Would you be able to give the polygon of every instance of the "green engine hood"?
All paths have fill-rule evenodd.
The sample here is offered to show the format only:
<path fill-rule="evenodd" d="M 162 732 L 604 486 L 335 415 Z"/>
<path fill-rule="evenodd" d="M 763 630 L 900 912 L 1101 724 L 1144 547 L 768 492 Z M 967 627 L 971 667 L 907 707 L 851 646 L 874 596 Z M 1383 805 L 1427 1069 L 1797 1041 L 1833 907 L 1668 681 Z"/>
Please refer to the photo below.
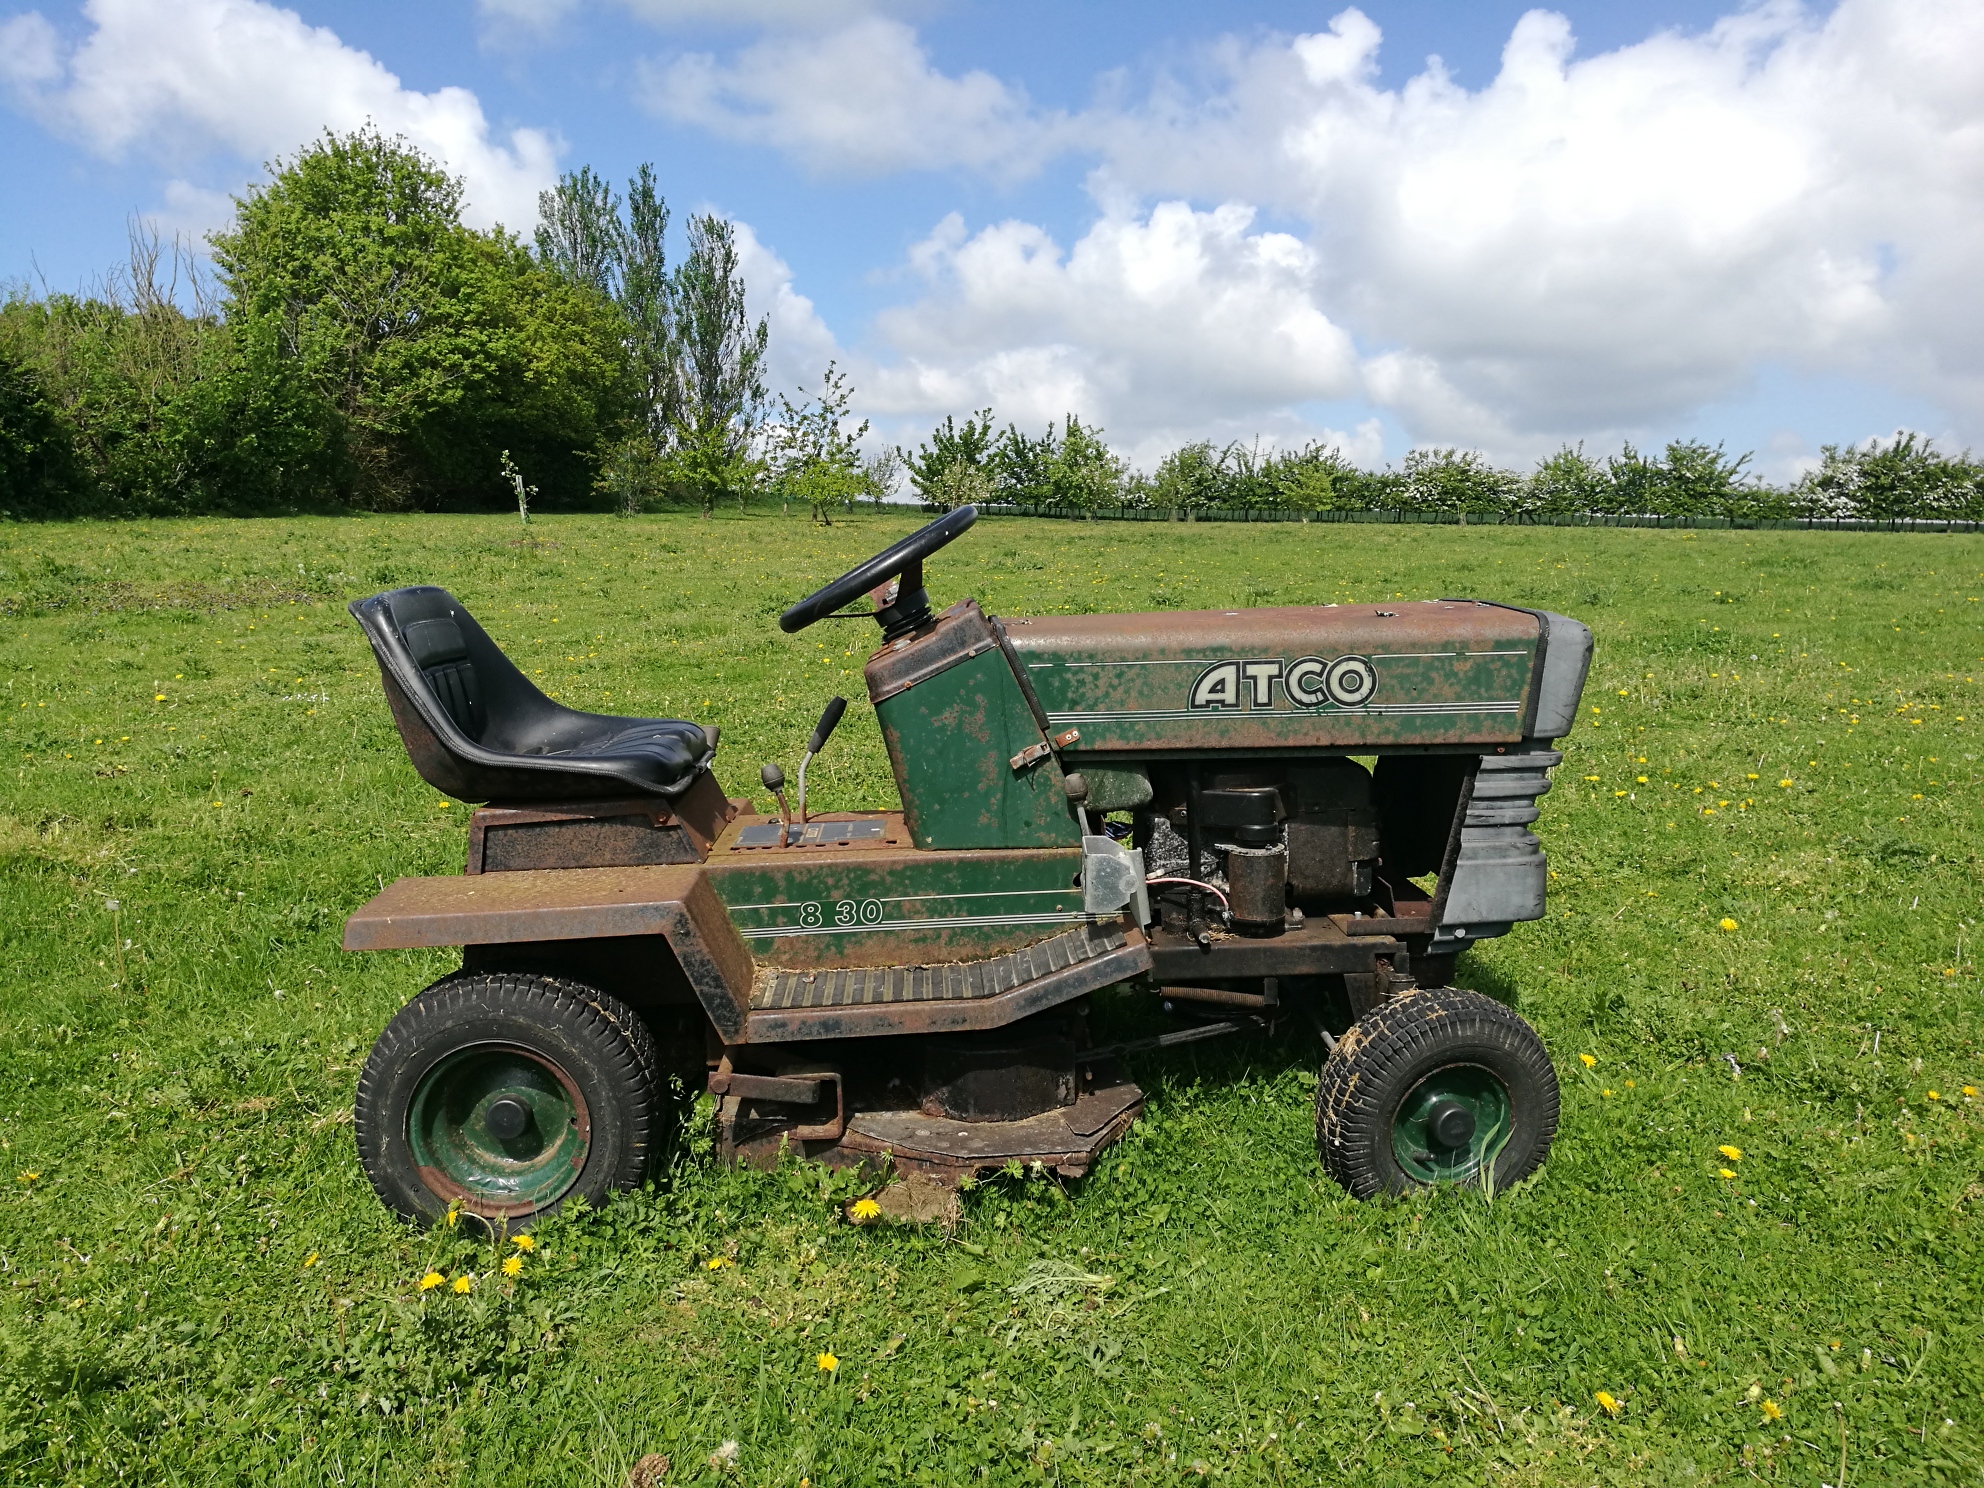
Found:
<path fill-rule="evenodd" d="M 1566 617 L 1475 600 L 1010 619 L 1004 627 L 1054 731 L 1079 730 L 1075 752 L 1137 754 L 1289 748 L 1359 750 L 1402 746 L 1489 745 L 1562 736 L 1573 721 L 1592 647 L 1589 630 Z"/>

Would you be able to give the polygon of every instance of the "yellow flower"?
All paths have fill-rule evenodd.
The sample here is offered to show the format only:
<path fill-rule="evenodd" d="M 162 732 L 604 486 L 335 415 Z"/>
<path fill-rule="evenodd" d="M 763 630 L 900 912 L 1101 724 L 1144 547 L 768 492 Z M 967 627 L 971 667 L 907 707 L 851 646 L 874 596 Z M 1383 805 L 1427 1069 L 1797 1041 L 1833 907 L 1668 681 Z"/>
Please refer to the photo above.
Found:
<path fill-rule="evenodd" d="M 452 1228 L 456 1226 L 459 1218 L 459 1211 L 452 1203 L 446 1213 L 446 1223 L 448 1227 Z"/>
<path fill-rule="evenodd" d="M 313 1250 L 306 1258 L 303 1264 L 303 1268 L 307 1269 L 314 1266 L 319 1261 L 319 1252 Z"/>
<path fill-rule="evenodd" d="M 512 1237 L 512 1244 L 520 1251 L 529 1252 L 535 1249 L 536 1243 L 533 1237 L 527 1234 L 523 1234 Z"/>
<path fill-rule="evenodd" d="M 821 1352 L 816 1357 L 816 1363 L 819 1370 L 830 1373 L 836 1372 L 839 1364 L 838 1358 L 830 1352 Z"/>
<path fill-rule="evenodd" d="M 437 1271 L 431 1270 L 422 1276 L 418 1284 L 420 1291 L 426 1292 L 445 1283 L 445 1277 Z"/>
<path fill-rule="evenodd" d="M 39 1179 L 41 1173 L 37 1170 L 24 1170 L 17 1175 L 17 1181 L 25 1183 L 31 1183 Z"/>
<path fill-rule="evenodd" d="M 1968 1085 L 1962 1087 L 1962 1094 L 1967 1098 L 1974 1098 L 1977 1093 L 1976 1087 Z"/>
<path fill-rule="evenodd" d="M 1786 778 L 1778 782 L 1779 787 L 1784 788 L 1791 788 L 1793 784 L 1792 779 Z"/>
<path fill-rule="evenodd" d="M 1730 917 L 1725 917 L 1719 921 L 1719 928 L 1725 932 L 1736 932 L 1739 928 L 1738 922 Z"/>
<path fill-rule="evenodd" d="M 872 1198 L 864 1197 L 857 1200 L 849 1207 L 849 1216 L 857 1225 L 870 1223 L 881 1215 L 880 1205 Z"/>
<path fill-rule="evenodd" d="M 1774 1422 L 1780 1420 L 1783 1415 L 1781 1408 L 1773 1401 L 1766 1399 L 1761 1404 L 1760 1409 L 1764 1419 L 1768 1422 Z"/>
<path fill-rule="evenodd" d="M 1938 1091 L 1932 1089 L 1927 1092 L 1928 1099 L 1933 1100 L 1940 1100 L 1941 1097 Z"/>
<path fill-rule="evenodd" d="M 506 1277 L 513 1278 L 517 1277 L 522 1269 L 522 1256 L 513 1254 L 505 1259 L 501 1265 L 502 1272 Z"/>
<path fill-rule="evenodd" d="M 1741 1149 L 1735 1145 L 1726 1144 L 1718 1146 L 1717 1150 L 1724 1158 L 1732 1162 L 1739 1161 L 1744 1157 Z"/>
<path fill-rule="evenodd" d="M 455 1293 L 466 1295 L 471 1291 L 474 1283 L 471 1275 L 465 1274 L 456 1278 L 452 1285 L 452 1289 Z"/>
<path fill-rule="evenodd" d="M 728 1259 L 720 1255 L 712 1258 L 705 1263 L 706 1269 L 713 1272 L 719 1270 L 729 1263 Z"/>
<path fill-rule="evenodd" d="M 1608 1415 L 1617 1416 L 1620 1410 L 1620 1404 L 1609 1392 L 1602 1390 L 1595 1392 L 1594 1399 L 1598 1404 Z"/>
<path fill-rule="evenodd" d="M 1733 1179 L 1737 1176 L 1734 1171 L 1727 1168 L 1721 1168 L 1717 1170 L 1719 1177 L 1726 1180 Z"/>
<path fill-rule="evenodd" d="M 1580 1053 L 1578 1057 L 1583 1065 L 1588 1069 L 1595 1067 L 1596 1061 L 1595 1057 L 1588 1053 Z"/>
<path fill-rule="evenodd" d="M 1648 777 L 1641 775 L 1635 777 L 1636 783 L 1644 784 L 1648 782 Z"/>

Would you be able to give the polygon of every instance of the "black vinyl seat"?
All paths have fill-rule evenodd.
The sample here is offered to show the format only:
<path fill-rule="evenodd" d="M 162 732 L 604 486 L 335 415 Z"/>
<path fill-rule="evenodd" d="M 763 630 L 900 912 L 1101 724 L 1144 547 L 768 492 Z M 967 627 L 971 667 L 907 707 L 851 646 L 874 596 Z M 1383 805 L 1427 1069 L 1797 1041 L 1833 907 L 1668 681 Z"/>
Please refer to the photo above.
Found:
<path fill-rule="evenodd" d="M 714 739 L 694 722 L 590 714 L 563 707 L 536 689 L 447 590 L 414 585 L 355 601 L 349 607 L 372 645 L 395 720 L 414 766 L 435 789 L 467 801 L 518 803 L 572 802 L 638 793 L 672 797 L 688 789 L 711 760 Z"/>

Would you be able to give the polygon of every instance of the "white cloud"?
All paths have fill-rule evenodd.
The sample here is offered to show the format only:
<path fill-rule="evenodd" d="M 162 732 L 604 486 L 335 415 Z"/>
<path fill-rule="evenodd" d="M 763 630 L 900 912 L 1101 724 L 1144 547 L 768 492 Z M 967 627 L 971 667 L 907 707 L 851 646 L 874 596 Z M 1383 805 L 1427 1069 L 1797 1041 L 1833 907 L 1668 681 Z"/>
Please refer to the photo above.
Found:
<path fill-rule="evenodd" d="M 371 121 L 388 134 L 401 134 L 467 180 L 466 217 L 480 226 L 500 222 L 525 230 L 536 222 L 536 192 L 555 180 L 557 147 L 546 132 L 522 127 L 497 140 L 473 92 L 452 86 L 427 94 L 405 88 L 396 76 L 365 52 L 348 47 L 329 29 L 309 26 L 295 13 L 253 0 L 180 0 L 169 7 L 146 0 L 88 0 L 83 12 L 94 28 L 65 59 L 54 50 L 52 30 L 36 12 L 10 20 L 6 40 L 49 41 L 30 67 L 7 70 L 17 98 L 36 118 L 107 159 L 141 153 L 176 166 L 218 150 L 238 161 L 259 162 L 296 149 L 326 128 L 349 131 Z"/>
<path fill-rule="evenodd" d="M 1296 440 L 1318 432 L 1298 406 L 1357 393 L 1360 384 L 1350 337 L 1317 308 L 1312 291 L 1319 266 L 1312 251 L 1287 233 L 1254 231 L 1252 210 L 1238 205 L 1202 211 L 1169 201 L 1143 213 L 1113 208 L 1066 252 L 1039 227 L 1012 220 L 969 235 L 957 215 L 946 218 L 909 256 L 926 289 L 919 301 L 884 312 L 876 328 L 894 357 L 874 372 L 863 401 L 884 412 L 991 407 L 1024 427 L 1038 427 L 1072 412 L 1103 424 L 1113 442 L 1140 460 L 1182 438 L 1210 432 L 1245 438 L 1260 430 Z"/>
<path fill-rule="evenodd" d="M 871 15 L 821 36 L 784 30 L 755 42 L 727 64 L 708 53 L 686 54 L 642 67 L 642 101 L 661 118 L 701 126 L 724 138 L 780 148 L 814 171 L 861 175 L 960 166 L 1003 177 L 1023 175 L 1065 145 L 1069 123 L 1063 114 L 1034 110 L 1023 91 L 976 69 L 952 78 L 934 68 L 912 29 L 898 21 Z"/>
<path fill-rule="evenodd" d="M 1847 0 L 1823 20 L 1783 2 L 1736 14 L 1696 37 L 1668 35 L 1578 61 L 1568 21 L 1532 11 L 1515 26 L 1492 84 L 1470 93 L 1433 66 L 1398 90 L 1375 81 L 1378 29 L 1355 10 L 1340 15 L 1326 33 L 1224 51 L 1225 86 L 1193 100 L 1171 90 L 1107 126 L 1107 172 L 1126 189 L 1244 197 L 1306 220 L 1325 266 L 1320 301 L 1386 354 L 1370 365 L 1371 384 L 1424 437 L 1531 447 L 1553 435 L 1642 427 L 1743 390 L 1761 363 L 1878 373 L 1965 408 L 1971 429 L 1984 432 L 1984 292 L 1972 269 L 1984 246 L 1984 8 L 1957 0 Z"/>
<path fill-rule="evenodd" d="M 727 61 L 699 55 L 651 72 L 652 106 L 669 117 L 783 151 L 813 170 L 857 172 L 963 167 L 1010 179 L 1070 150 L 1094 158 L 1102 221 L 1064 260 L 1040 230 L 1014 222 L 918 251 L 949 278 L 881 324 L 906 355 L 903 376 L 955 408 L 994 389 L 1032 405 L 1122 399 L 1118 386 L 1158 387 L 1166 366 L 1208 367 L 1203 419 L 1260 417 L 1315 396 L 1308 362 L 1272 356 L 1233 366 L 1225 333 L 1235 281 L 1218 271 L 1177 280 L 1161 313 L 1145 310 L 1128 241 L 1153 242 L 1179 204 L 1251 203 L 1292 224 L 1307 260 L 1297 279 L 1306 315 L 1358 338 L 1360 390 L 1425 442 L 1461 442 L 1520 459 L 1568 437 L 1600 441 L 1670 432 L 1705 404 L 1745 398 L 1765 366 L 1807 377 L 1844 375 L 1934 401 L 1968 440 L 1984 439 L 1984 7 L 1973 0 L 1845 0 L 1818 14 L 1790 0 L 1763 0 L 1692 36 L 1674 32 L 1581 58 L 1568 20 L 1538 9 L 1515 24 L 1492 82 L 1469 90 L 1433 62 L 1400 87 L 1383 86 L 1376 67 L 1381 29 L 1353 8 L 1316 34 L 1222 41 L 1203 52 L 1197 82 L 1160 75 L 1136 98 L 1064 116 L 1032 107 L 1019 87 L 981 73 L 942 74 L 903 24 L 869 18 L 822 37 L 769 37 Z M 1136 313 L 1173 330 L 1162 348 L 1142 345 Z M 1156 391 L 1160 405 L 1176 410 L 1183 392 Z"/>
<path fill-rule="evenodd" d="M 794 271 L 778 254 L 762 243 L 750 225 L 732 219 L 736 237 L 740 274 L 745 284 L 747 312 L 754 323 L 761 318 L 769 322 L 767 381 L 772 394 L 811 396 L 818 388 L 820 376 L 829 360 L 848 360 L 810 299 L 793 289 Z"/>
<path fill-rule="evenodd" d="M 579 8 L 580 0 L 478 0 L 478 10 L 485 24 L 485 35 L 502 40 L 519 41 L 540 38 L 556 30 L 565 19 Z"/>
<path fill-rule="evenodd" d="M 60 41 L 54 27 L 40 13 L 31 12 L 0 21 L 0 81 L 13 90 L 29 90 L 59 77 L 61 68 L 59 57 Z"/>

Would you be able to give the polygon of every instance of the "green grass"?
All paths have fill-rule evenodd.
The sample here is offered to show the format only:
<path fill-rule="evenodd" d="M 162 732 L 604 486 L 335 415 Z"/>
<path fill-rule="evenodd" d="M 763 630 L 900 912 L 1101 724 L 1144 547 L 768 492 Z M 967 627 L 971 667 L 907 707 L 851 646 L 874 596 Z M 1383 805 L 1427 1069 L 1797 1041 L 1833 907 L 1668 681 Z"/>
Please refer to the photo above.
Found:
<path fill-rule="evenodd" d="M 1005 1178 L 970 1193 L 958 1232 L 852 1229 L 821 1172 L 727 1173 L 710 1163 L 706 1110 L 693 1113 L 671 1171 L 653 1190 L 546 1227 L 514 1284 L 466 1234 L 417 1235 L 386 1219 L 357 1169 L 347 1116 L 358 1064 L 395 1007 L 452 964 L 446 954 L 341 955 L 340 920 L 393 875 L 457 871 L 466 825 L 407 766 L 345 598 L 423 579 L 452 587 L 553 694 L 585 706 L 721 722 L 720 776 L 740 794 L 769 757 L 788 766 L 830 692 L 857 693 L 867 629 L 842 622 L 783 638 L 776 610 L 904 530 L 908 518 L 862 516 L 822 533 L 797 518 L 541 519 L 537 549 L 493 517 L 0 527 L 0 726 L 8 769 L 0 809 L 0 1177 L 0 1476 L 9 1481 L 620 1483 L 639 1454 L 670 1453 L 676 1482 L 1197 1482 L 1824 1482 L 1938 1482 L 1984 1477 L 1979 1211 L 1984 1151 L 1977 939 L 1984 537 L 1495 529 L 1149 526 L 989 520 L 930 565 L 934 593 L 1009 613 L 1481 595 L 1578 614 L 1599 636 L 1586 709 L 1540 824 L 1555 870 L 1550 918 L 1469 953 L 1459 979 L 1512 1002 L 1541 1030 L 1564 1079 L 1564 1127 L 1542 1175 L 1515 1192 L 1356 1205 L 1320 1175 L 1311 1143 L 1314 1040 L 1207 1045 L 1136 1063 L 1149 1114 L 1084 1183 Z M 892 793 L 873 719 L 860 701 L 812 778 L 827 807 L 887 804 Z M 471 1295 L 416 1289 L 427 1268 L 481 1277 Z"/>

